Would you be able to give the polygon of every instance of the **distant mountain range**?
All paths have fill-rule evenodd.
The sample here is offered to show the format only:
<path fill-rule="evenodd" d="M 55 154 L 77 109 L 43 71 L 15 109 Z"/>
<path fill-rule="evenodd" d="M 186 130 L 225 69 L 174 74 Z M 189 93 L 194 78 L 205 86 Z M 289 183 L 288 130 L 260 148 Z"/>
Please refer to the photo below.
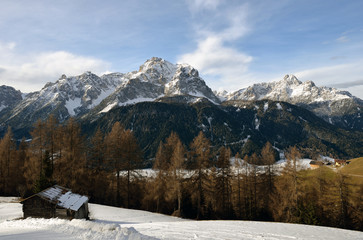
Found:
<path fill-rule="evenodd" d="M 122 120 L 128 128 L 144 126 L 142 131 L 135 130 L 144 149 L 151 157 L 154 153 L 157 145 L 173 130 L 178 132 L 187 144 L 202 129 L 216 145 L 228 145 L 237 150 L 243 147 L 248 139 L 255 139 L 256 145 L 260 146 L 267 140 L 282 148 L 292 144 L 302 144 L 313 137 L 337 153 L 345 156 L 358 154 L 355 149 L 362 147 L 361 137 L 363 133 L 363 123 L 361 119 L 362 100 L 353 96 L 348 92 L 326 87 L 318 87 L 312 82 L 300 82 L 294 75 L 286 75 L 281 81 L 255 84 L 249 87 L 230 93 L 215 93 L 206 84 L 196 69 L 186 64 L 173 64 L 160 58 L 150 58 L 137 71 L 126 73 L 114 73 L 98 76 L 90 72 L 77 76 L 69 77 L 62 75 L 57 81 L 48 83 L 40 91 L 24 94 L 8 86 L 0 86 L 0 132 L 4 133 L 7 126 L 11 126 L 18 137 L 28 134 L 29 130 L 38 119 L 46 119 L 51 113 L 62 122 L 71 117 L 77 118 L 83 123 L 85 131 L 92 132 L 95 126 L 100 126 L 107 131 L 115 120 Z M 349 141 L 350 137 L 360 138 L 352 149 L 337 143 L 339 137 L 331 137 L 335 135 L 343 134 L 341 138 Z M 144 121 L 154 122 L 150 120 L 159 119 L 149 127 Z M 144 130 L 149 128 L 159 130 L 153 133 Z M 162 132 L 161 126 L 165 127 L 165 133 Z M 179 119 L 189 118 L 183 122 Z M 211 116 L 206 111 L 211 111 Z M 300 136 L 289 136 L 292 134 Z"/>
<path fill-rule="evenodd" d="M 363 130 L 363 122 L 361 119 L 361 110 L 363 106 L 363 100 L 353 96 L 348 92 L 326 87 L 318 87 L 311 81 L 302 82 L 292 75 L 286 75 L 281 81 L 255 84 L 251 86 L 223 96 L 221 96 L 228 100 L 244 100 L 249 101 L 262 100 L 266 99 L 276 101 L 282 101 L 297 105 L 307 109 L 313 112 L 318 116 L 322 118 L 326 121 L 337 126 L 352 129 Z"/>

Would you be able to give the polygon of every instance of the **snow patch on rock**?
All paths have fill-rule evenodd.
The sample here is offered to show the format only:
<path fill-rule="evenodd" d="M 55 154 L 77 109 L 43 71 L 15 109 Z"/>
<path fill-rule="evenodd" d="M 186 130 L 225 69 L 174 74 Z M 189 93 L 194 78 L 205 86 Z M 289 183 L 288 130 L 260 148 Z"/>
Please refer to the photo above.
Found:
<path fill-rule="evenodd" d="M 81 106 L 82 100 L 81 98 L 73 98 L 75 99 L 71 99 L 67 101 L 66 100 L 65 107 L 67 108 L 68 112 L 71 116 L 75 116 L 76 114 L 75 109 L 79 108 Z"/>

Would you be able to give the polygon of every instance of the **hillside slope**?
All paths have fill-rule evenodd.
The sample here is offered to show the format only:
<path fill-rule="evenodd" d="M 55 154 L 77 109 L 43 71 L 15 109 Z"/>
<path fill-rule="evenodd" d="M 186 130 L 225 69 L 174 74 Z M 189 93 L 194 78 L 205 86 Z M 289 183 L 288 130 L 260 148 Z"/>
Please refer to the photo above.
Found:
<path fill-rule="evenodd" d="M 347 165 L 340 168 L 342 169 L 340 169 L 342 173 L 347 175 L 351 178 L 353 183 L 355 184 L 359 184 L 363 185 L 363 157 L 360 158 L 352 159 L 351 158 L 351 162 Z"/>

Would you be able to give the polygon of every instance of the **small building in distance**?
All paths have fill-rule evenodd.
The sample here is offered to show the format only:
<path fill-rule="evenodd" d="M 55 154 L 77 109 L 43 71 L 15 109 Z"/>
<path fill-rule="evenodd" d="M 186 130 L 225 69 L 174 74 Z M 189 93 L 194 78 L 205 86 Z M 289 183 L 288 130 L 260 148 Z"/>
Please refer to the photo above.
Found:
<path fill-rule="evenodd" d="M 350 163 L 350 161 L 346 160 L 335 159 L 334 161 L 335 163 L 335 167 L 340 167 L 346 165 Z"/>
<path fill-rule="evenodd" d="M 88 219 L 88 197 L 73 193 L 72 193 L 70 189 L 65 188 L 58 185 L 54 185 L 54 186 L 44 190 L 25 199 L 20 202 L 23 204 L 23 210 L 24 218 L 30 217 L 39 218 L 51 218 L 74 219 L 81 219 L 83 218 Z"/>

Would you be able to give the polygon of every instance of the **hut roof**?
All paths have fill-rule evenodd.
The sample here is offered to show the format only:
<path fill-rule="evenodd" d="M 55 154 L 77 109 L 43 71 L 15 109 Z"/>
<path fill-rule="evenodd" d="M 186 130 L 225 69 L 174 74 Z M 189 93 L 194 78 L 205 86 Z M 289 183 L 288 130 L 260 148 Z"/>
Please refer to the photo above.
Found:
<path fill-rule="evenodd" d="M 73 193 L 72 193 L 70 189 L 65 188 L 58 185 L 55 185 L 38 193 L 32 196 L 38 196 L 45 200 L 50 202 L 58 206 L 66 209 L 70 209 L 74 211 L 77 211 L 82 205 L 88 201 L 88 197 Z"/>

